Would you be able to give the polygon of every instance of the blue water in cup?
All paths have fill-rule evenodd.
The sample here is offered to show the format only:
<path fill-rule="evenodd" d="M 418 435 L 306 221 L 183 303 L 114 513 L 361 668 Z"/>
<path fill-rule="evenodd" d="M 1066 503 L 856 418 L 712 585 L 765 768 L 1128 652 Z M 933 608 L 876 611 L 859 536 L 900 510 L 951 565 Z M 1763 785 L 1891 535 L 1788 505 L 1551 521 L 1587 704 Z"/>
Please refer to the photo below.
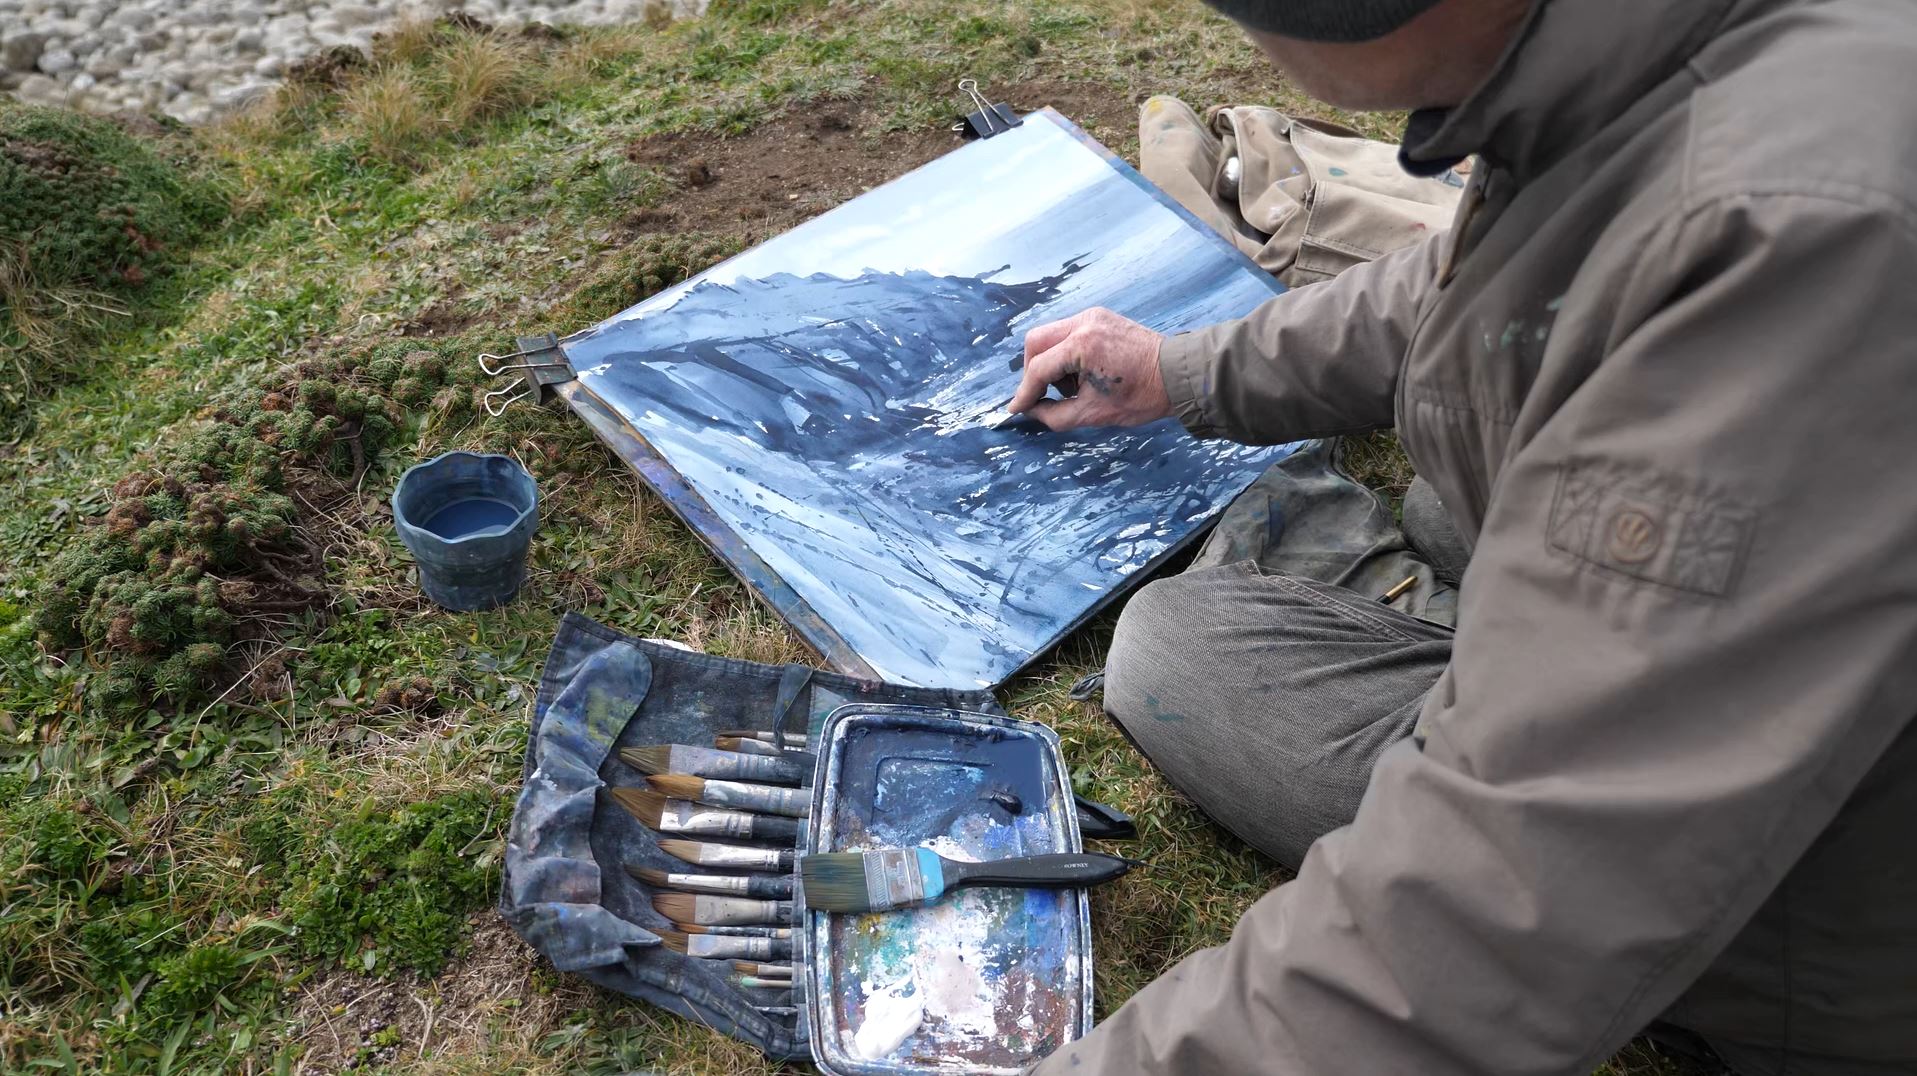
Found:
<path fill-rule="evenodd" d="M 411 467 L 402 476 L 391 498 L 399 536 L 417 561 L 422 589 L 433 602 L 457 612 L 491 608 L 513 600 L 523 582 L 527 552 L 538 523 L 538 495 L 535 481 L 517 461 L 507 456 L 455 451 Z"/>

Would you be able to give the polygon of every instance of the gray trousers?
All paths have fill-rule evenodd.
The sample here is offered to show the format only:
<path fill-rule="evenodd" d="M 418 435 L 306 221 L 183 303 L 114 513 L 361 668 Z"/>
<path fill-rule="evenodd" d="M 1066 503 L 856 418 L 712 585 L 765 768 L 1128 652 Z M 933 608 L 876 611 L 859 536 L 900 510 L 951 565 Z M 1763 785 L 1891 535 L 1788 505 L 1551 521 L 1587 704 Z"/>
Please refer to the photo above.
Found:
<path fill-rule="evenodd" d="M 1277 861 L 1295 870 L 1316 838 L 1352 820 L 1378 754 L 1412 732 L 1423 701 L 1449 660 L 1458 582 L 1468 554 L 1430 487 L 1419 480 L 1406 495 L 1402 529 L 1383 500 L 1335 467 L 1336 442 L 1317 442 L 1280 462 L 1231 505 L 1188 571 L 1148 583 L 1132 597 L 1118 625 L 1105 672 L 1105 707 L 1147 757 L 1212 818 Z M 1408 577 L 1417 581 L 1388 606 L 1376 600 Z"/>
<path fill-rule="evenodd" d="M 1379 753 L 1413 733 L 1423 701 L 1449 660 L 1458 586 L 1468 555 L 1430 487 L 1414 482 L 1405 499 L 1402 527 L 1379 498 L 1338 471 L 1332 445 L 1321 443 L 1280 462 L 1229 508 L 1190 569 L 1140 588 L 1119 620 L 1104 676 L 1105 708 L 1166 778 L 1225 828 L 1293 870 L 1316 838 L 1353 820 Z M 1917 723 L 1913 723 L 1876 765 L 1841 813 L 1724 953 L 1651 1030 L 1661 1044 L 1695 1048 L 1701 1071 L 1723 1071 L 1720 1058 L 1749 1076 L 1802 1072 L 1828 1076 L 1873 1076 L 1917 1072 L 1917 1058 L 1893 1064 L 1860 1059 L 1898 1057 L 1917 1013 L 1910 968 L 1917 951 L 1917 873 L 1885 866 L 1901 863 L 1917 816 Z M 1376 598 L 1410 576 L 1418 581 L 1388 607 Z"/>

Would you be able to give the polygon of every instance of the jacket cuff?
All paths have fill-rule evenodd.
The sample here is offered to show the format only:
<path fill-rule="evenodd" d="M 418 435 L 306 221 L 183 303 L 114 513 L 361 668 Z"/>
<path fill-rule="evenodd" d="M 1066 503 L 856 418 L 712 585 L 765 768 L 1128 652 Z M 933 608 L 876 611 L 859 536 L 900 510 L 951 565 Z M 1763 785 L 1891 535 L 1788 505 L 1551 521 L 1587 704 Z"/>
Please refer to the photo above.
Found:
<path fill-rule="evenodd" d="M 1219 355 L 1207 332 L 1196 331 L 1165 338 L 1161 344 L 1158 358 L 1160 374 L 1174 414 L 1192 436 L 1200 438 L 1217 438 L 1226 432 L 1215 408 L 1212 392 L 1213 374 Z"/>

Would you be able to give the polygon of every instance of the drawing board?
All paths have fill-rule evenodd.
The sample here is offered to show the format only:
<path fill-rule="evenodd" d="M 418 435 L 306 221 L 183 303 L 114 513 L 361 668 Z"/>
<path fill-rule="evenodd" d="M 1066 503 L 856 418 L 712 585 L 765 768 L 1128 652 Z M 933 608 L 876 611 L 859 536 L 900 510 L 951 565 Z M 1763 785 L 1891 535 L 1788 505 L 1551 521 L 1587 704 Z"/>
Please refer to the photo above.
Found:
<path fill-rule="evenodd" d="M 1214 514 L 1290 446 L 1256 447 L 1193 439 L 1172 419 L 1148 427 L 1053 433 L 1034 426 L 990 424 L 1017 387 L 1024 334 L 1034 326 L 1102 305 L 1168 334 L 1242 316 L 1283 287 L 1056 112 L 1041 110 L 1010 131 L 967 145 L 565 340 L 561 346 L 577 377 L 560 391 L 716 552 L 837 668 L 899 684 L 970 689 L 997 686 L 1204 528 Z"/>

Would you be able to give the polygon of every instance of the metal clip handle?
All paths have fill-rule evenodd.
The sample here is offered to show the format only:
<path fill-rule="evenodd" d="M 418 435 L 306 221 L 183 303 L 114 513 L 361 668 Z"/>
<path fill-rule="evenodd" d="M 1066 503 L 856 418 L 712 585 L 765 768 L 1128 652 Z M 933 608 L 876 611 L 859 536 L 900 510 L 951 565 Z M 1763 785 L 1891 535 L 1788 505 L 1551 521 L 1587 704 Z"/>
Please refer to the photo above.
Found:
<path fill-rule="evenodd" d="M 516 371 L 527 371 L 568 367 L 563 358 L 550 358 L 536 361 L 510 362 L 515 359 L 525 359 L 553 349 L 549 345 L 536 348 L 522 347 L 518 350 L 504 354 L 480 353 L 475 357 L 476 363 L 487 377 L 498 377 Z M 540 382 L 537 377 L 522 374 L 522 379 L 513 385 L 485 393 L 481 404 L 489 416 L 497 418 L 504 414 L 511 404 L 532 395 Z"/>

